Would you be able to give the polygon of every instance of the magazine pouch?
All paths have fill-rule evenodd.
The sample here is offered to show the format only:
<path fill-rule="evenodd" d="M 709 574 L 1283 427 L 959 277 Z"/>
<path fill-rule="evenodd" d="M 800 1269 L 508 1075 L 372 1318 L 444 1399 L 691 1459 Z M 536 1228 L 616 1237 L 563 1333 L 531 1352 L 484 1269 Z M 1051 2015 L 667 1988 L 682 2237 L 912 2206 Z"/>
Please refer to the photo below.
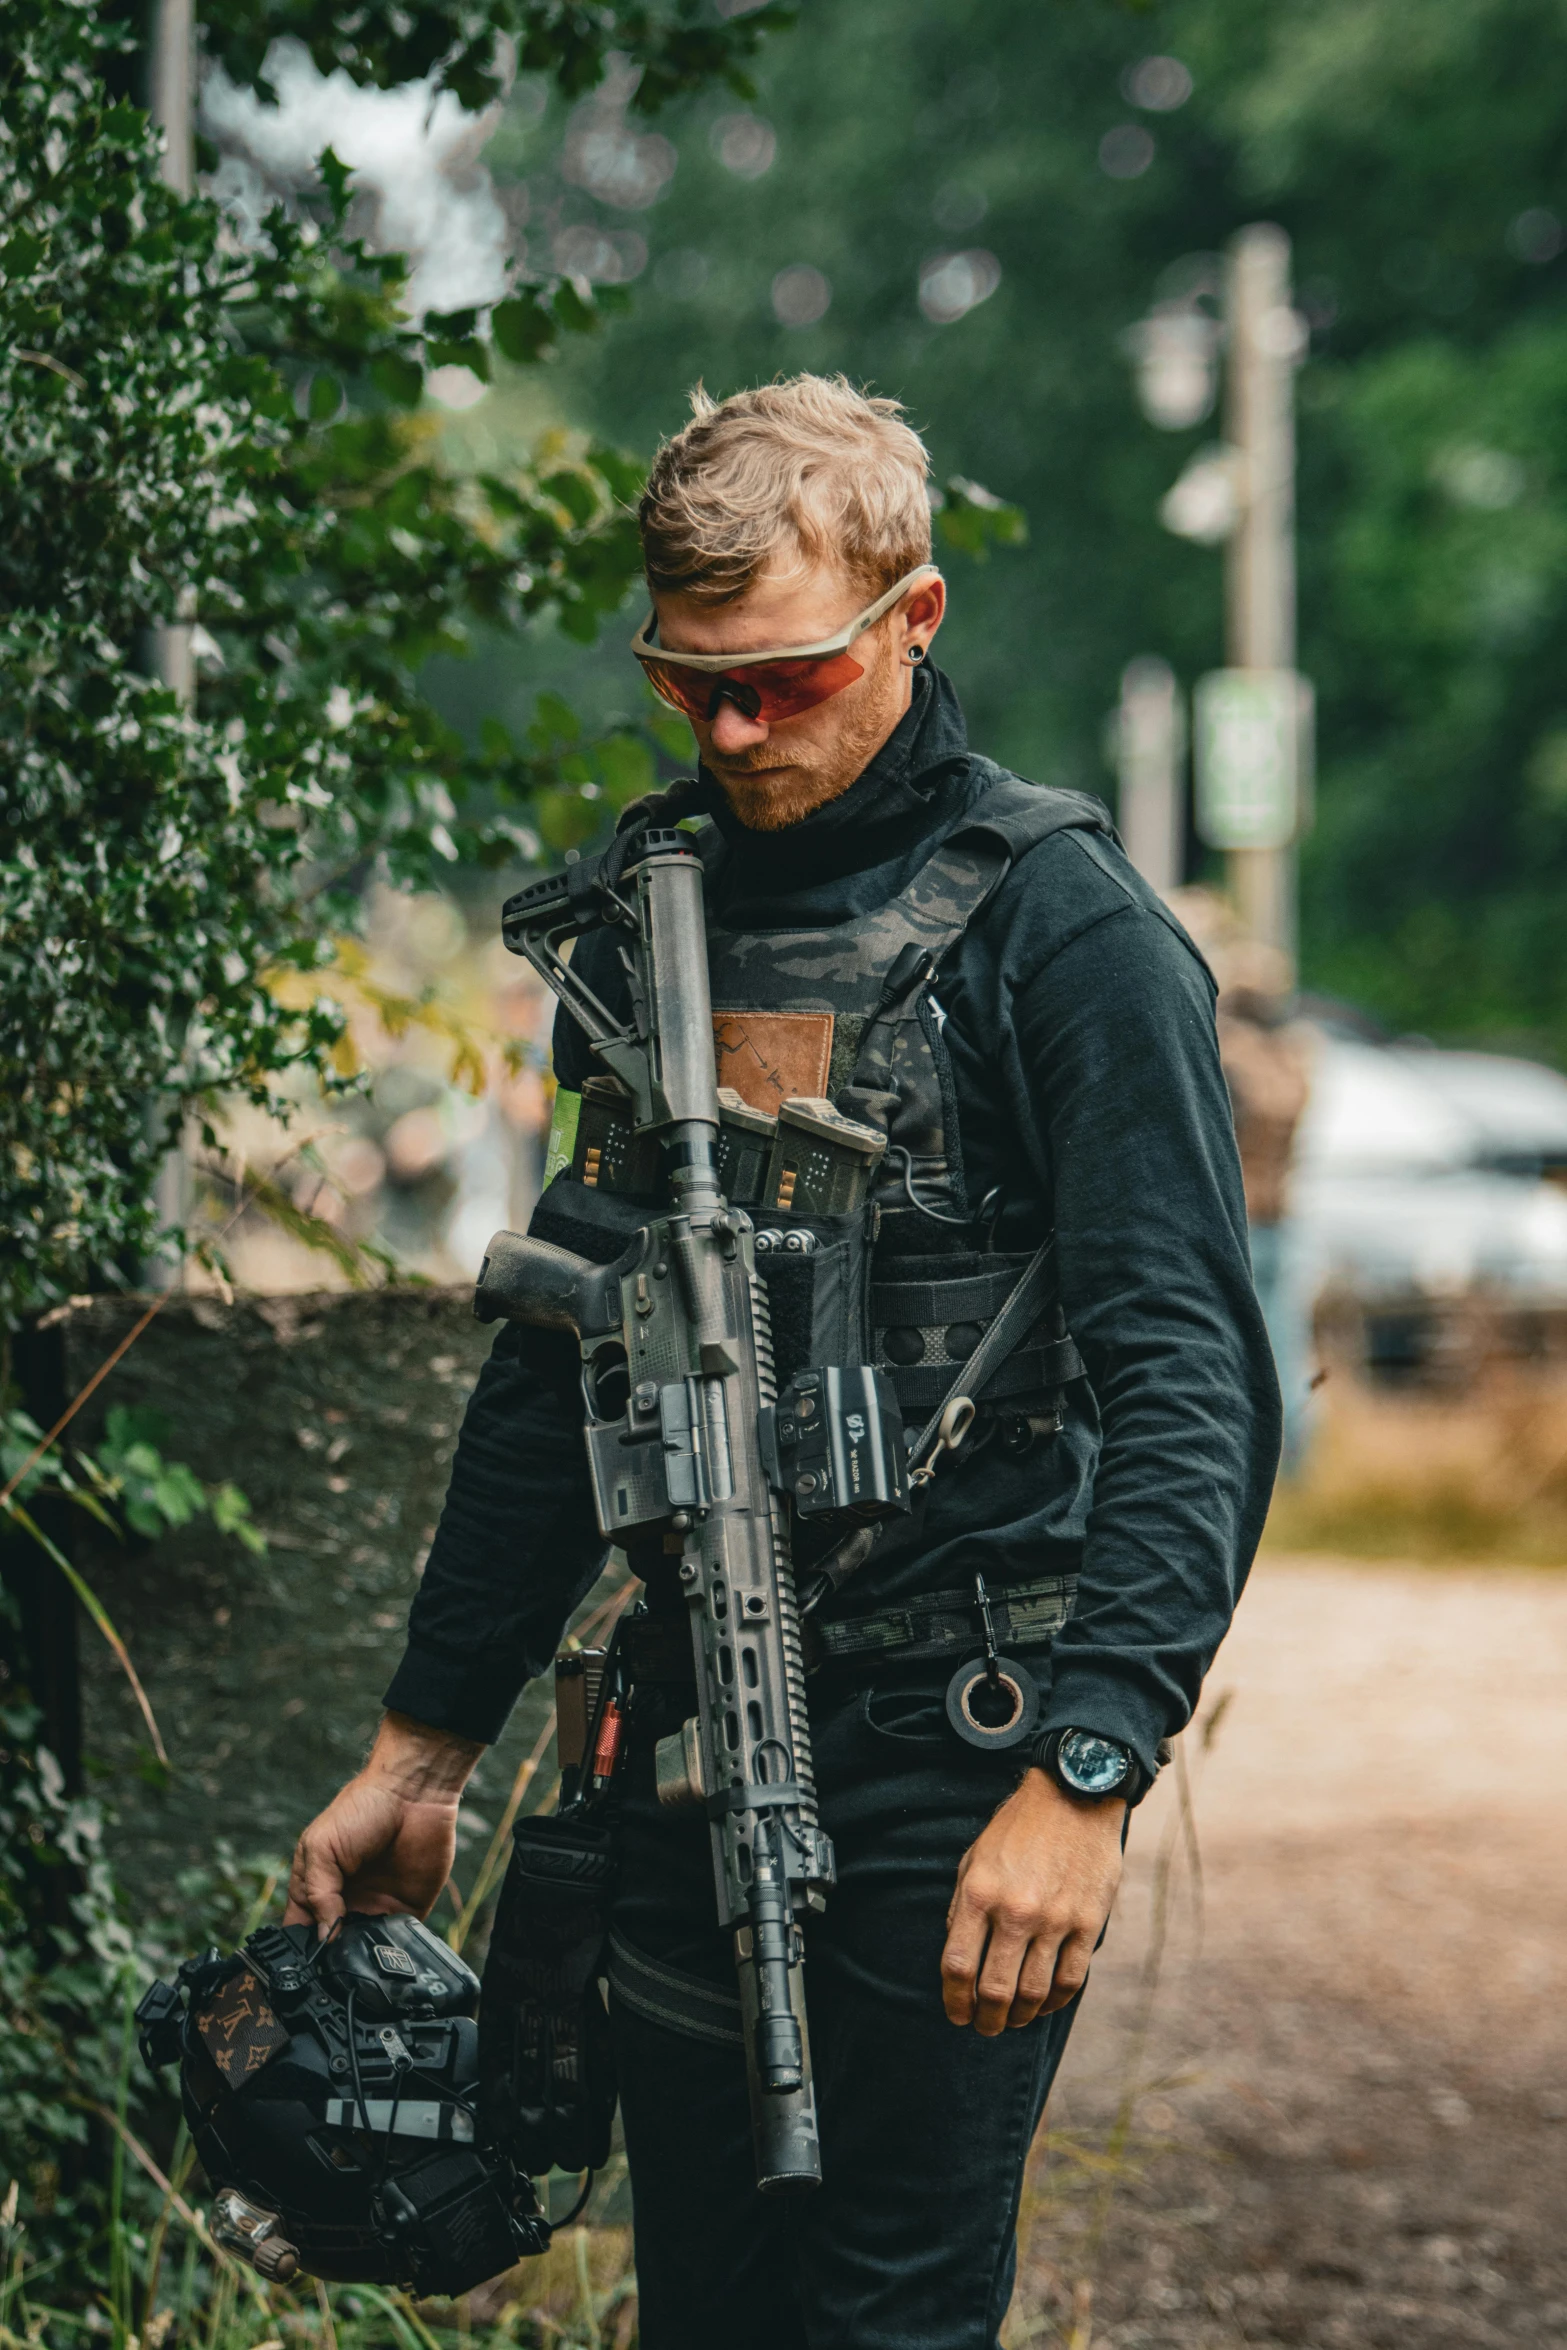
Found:
<path fill-rule="evenodd" d="M 483 2134 L 528 2175 L 601 2168 L 607 2157 L 617 2096 L 608 2021 L 599 1979 L 604 1966 L 616 1864 L 610 1829 L 602 1820 L 569 1816 L 526 1817 L 517 1822 L 482 1979 L 478 2042 Z"/>

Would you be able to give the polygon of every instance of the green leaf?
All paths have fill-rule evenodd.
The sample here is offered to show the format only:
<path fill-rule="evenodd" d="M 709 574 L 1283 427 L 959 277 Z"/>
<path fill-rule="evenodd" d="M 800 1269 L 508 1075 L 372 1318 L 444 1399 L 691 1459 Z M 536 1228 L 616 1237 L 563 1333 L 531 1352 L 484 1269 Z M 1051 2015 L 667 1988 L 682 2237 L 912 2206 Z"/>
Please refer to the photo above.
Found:
<path fill-rule="evenodd" d="M 596 443 L 589 448 L 588 462 L 604 481 L 612 498 L 623 506 L 635 508 L 645 486 L 648 470 L 645 464 L 608 445 Z"/>
<path fill-rule="evenodd" d="M 450 366 L 466 367 L 482 381 L 488 381 L 490 376 L 490 351 L 488 345 L 473 337 L 460 339 L 427 335 L 424 344 L 424 357 L 427 370 Z"/>
<path fill-rule="evenodd" d="M 105 1420 L 105 1434 L 108 1445 L 122 1451 L 138 1442 L 159 1447 L 167 1441 L 172 1432 L 172 1423 L 167 1414 L 154 1407 L 114 1405 L 108 1410 Z"/>
<path fill-rule="evenodd" d="M 388 400 L 398 407 L 413 408 L 419 404 L 423 393 L 424 371 L 417 361 L 400 351 L 384 352 L 373 361 L 370 370 L 372 381 Z"/>
<path fill-rule="evenodd" d="M 321 370 L 314 375 L 311 381 L 308 398 L 308 412 L 313 422 L 327 422 L 336 417 L 344 403 L 343 387 L 339 378 L 328 370 Z"/>
<path fill-rule="evenodd" d="M 186 1524 L 204 1507 L 206 1498 L 203 1486 L 188 1465 L 183 1463 L 164 1463 L 152 1486 L 151 1499 L 169 1526 L 177 1528 Z"/>
<path fill-rule="evenodd" d="M 531 364 L 549 355 L 554 345 L 555 322 L 535 296 L 531 293 L 511 298 L 495 306 L 490 315 L 491 332 L 496 345 L 506 359 L 517 365 Z"/>
<path fill-rule="evenodd" d="M 600 818 L 594 805 L 583 800 L 581 793 L 566 787 L 544 791 L 536 803 L 539 830 L 547 845 L 558 852 L 580 845 L 598 829 Z"/>
<path fill-rule="evenodd" d="M 572 521 L 580 528 L 586 526 L 597 512 L 598 502 L 594 486 L 579 470 L 559 469 L 544 477 L 540 483 L 541 491 L 564 506 Z"/>
<path fill-rule="evenodd" d="M 23 229 L 14 232 L 0 248 L 0 273 L 9 278 L 22 278 L 29 275 L 48 251 L 48 238 Z"/>
<path fill-rule="evenodd" d="M 617 734 L 605 738 L 593 750 L 593 764 L 596 775 L 613 804 L 619 809 L 653 788 L 656 777 L 654 760 L 648 745 L 635 735 Z"/>
<path fill-rule="evenodd" d="M 443 342 L 465 343 L 473 338 L 479 316 L 477 309 L 471 307 L 451 312 L 428 311 L 424 320 L 424 330 L 427 336 Z"/>
<path fill-rule="evenodd" d="M 546 747 L 576 742 L 581 736 L 581 722 L 577 715 L 561 697 L 551 692 L 544 692 L 537 697 L 535 733 Z"/>
<path fill-rule="evenodd" d="M 648 715 L 645 722 L 658 745 L 673 759 L 690 761 L 694 754 L 694 740 L 688 723 L 660 702 Z"/>
<path fill-rule="evenodd" d="M 265 1538 L 251 1520 L 250 1502 L 243 1491 L 231 1482 L 212 1488 L 207 1497 L 213 1523 L 219 1532 L 236 1537 L 254 1555 L 265 1555 L 267 1546 Z"/>
<path fill-rule="evenodd" d="M 1028 536 L 1026 519 L 1021 508 L 1005 502 L 980 484 L 955 475 L 946 484 L 936 518 L 937 531 L 946 544 L 980 562 L 987 560 L 992 548 L 1025 545 Z"/>
<path fill-rule="evenodd" d="M 592 301 L 585 299 L 571 280 L 563 279 L 556 286 L 551 298 L 551 307 L 558 323 L 571 332 L 584 333 L 596 331 L 601 323 L 600 312 Z"/>
<path fill-rule="evenodd" d="M 163 1464 L 162 1455 L 155 1446 L 140 1440 L 129 1445 L 118 1456 L 117 1466 L 123 1475 L 154 1482 L 161 1475 Z"/>
<path fill-rule="evenodd" d="M 354 175 L 352 167 L 344 163 L 329 144 L 320 154 L 317 164 L 318 174 L 328 193 L 335 217 L 341 218 L 347 209 Z"/>

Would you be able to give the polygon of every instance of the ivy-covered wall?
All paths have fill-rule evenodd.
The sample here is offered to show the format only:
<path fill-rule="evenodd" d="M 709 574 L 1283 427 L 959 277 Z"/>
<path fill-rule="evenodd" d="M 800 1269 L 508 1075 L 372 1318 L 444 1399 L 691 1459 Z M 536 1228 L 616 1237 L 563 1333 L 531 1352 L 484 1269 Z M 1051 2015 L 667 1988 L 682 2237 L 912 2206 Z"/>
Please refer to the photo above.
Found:
<path fill-rule="evenodd" d="M 164 1451 L 208 1481 L 231 1478 L 247 1492 L 269 1549 L 258 1559 L 203 1520 L 138 1552 L 79 1538 L 76 1555 L 127 1644 L 160 1724 L 173 1767 L 166 1784 L 151 1759 L 144 1723 L 109 1649 L 85 1620 L 79 1627 L 87 1783 L 116 1813 L 110 1848 L 135 1910 L 162 1907 L 181 1869 L 210 1865 L 220 1838 L 241 1858 L 288 1855 L 301 1824 L 361 1761 L 401 1645 L 406 1612 L 435 1526 L 464 1404 L 492 1336 L 472 1320 L 470 1290 L 393 1289 L 223 1301 L 208 1295 L 172 1299 L 80 1415 L 82 1440 L 91 1445 L 114 1404 L 156 1408 L 169 1422 Z M 545 1714 L 546 1692 L 527 1695 L 501 1744 L 484 1759 L 469 1806 L 456 1877 L 467 1888 L 463 1855 L 482 1848 Z M 96 1298 L 59 1310 L 65 1392 L 74 1394 L 137 1318 L 146 1300 Z"/>

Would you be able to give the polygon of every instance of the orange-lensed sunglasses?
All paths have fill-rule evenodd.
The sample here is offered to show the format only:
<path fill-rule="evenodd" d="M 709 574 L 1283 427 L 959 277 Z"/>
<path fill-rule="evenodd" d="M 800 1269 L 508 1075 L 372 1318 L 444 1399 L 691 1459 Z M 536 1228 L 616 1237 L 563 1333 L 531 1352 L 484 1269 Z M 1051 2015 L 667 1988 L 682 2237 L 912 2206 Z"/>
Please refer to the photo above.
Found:
<path fill-rule="evenodd" d="M 849 647 L 903 598 L 918 580 L 940 574 L 934 565 L 920 564 L 831 637 L 813 645 L 745 653 L 692 654 L 667 651 L 652 642 L 657 613 L 651 613 L 632 641 L 632 649 L 660 697 L 690 719 L 705 723 L 715 716 L 721 700 L 731 699 L 747 718 L 770 725 L 795 716 L 837 694 L 865 674 L 863 665 L 852 657 Z"/>

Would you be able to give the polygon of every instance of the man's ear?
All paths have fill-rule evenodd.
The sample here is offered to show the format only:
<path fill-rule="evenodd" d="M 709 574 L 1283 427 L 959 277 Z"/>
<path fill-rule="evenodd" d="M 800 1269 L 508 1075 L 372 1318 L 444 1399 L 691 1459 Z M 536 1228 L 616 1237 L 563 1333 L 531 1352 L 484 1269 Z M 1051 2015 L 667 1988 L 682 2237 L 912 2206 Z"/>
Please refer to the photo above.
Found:
<path fill-rule="evenodd" d="M 902 640 L 901 658 L 916 665 L 928 656 L 931 643 L 944 617 L 946 599 L 944 582 L 937 576 L 916 587 L 900 607 L 899 616 Z"/>

